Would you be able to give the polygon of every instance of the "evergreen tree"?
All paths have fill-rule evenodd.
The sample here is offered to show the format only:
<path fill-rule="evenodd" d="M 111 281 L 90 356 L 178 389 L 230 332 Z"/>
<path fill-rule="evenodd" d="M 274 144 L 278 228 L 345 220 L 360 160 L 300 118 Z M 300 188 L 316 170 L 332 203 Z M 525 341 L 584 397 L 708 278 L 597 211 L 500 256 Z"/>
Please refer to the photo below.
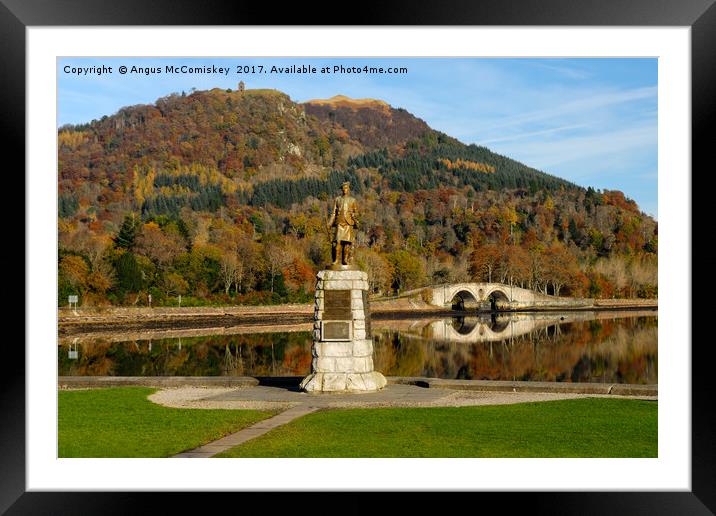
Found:
<path fill-rule="evenodd" d="M 134 246 L 135 241 L 139 228 L 140 220 L 135 217 L 134 212 L 125 216 L 123 223 L 118 234 L 115 239 L 115 246 L 129 250 Z"/>
<path fill-rule="evenodd" d="M 125 252 L 116 260 L 115 267 L 117 275 L 117 289 L 121 292 L 138 292 L 143 288 L 144 284 L 142 271 L 137 262 L 134 254 L 130 252 Z"/>
<path fill-rule="evenodd" d="M 78 200 L 74 193 L 70 193 L 68 194 L 61 194 L 58 198 L 58 209 L 60 218 L 67 218 L 71 217 L 76 214 L 79 208 Z"/>

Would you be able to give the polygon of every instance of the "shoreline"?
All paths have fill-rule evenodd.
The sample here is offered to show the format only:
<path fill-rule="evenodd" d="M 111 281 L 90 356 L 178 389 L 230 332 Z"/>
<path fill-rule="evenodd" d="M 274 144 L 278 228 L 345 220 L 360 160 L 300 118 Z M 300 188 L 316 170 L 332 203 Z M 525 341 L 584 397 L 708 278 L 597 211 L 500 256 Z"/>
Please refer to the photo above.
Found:
<path fill-rule="evenodd" d="M 120 307 L 69 309 L 65 307 L 58 309 L 58 333 L 63 336 L 86 332 L 121 331 L 151 329 L 157 330 L 214 328 L 220 327 L 276 325 L 277 319 L 283 324 L 305 324 L 313 321 L 314 307 L 313 303 L 267 306 L 185 307 Z M 548 313 L 602 311 L 658 310 L 658 300 L 632 299 L 598 299 L 590 306 L 560 307 L 496 311 L 460 311 L 419 305 L 415 306 L 389 305 L 383 301 L 376 301 L 377 306 L 372 307 L 371 314 L 375 320 L 384 320 L 435 317 L 470 317 L 506 313 Z"/>

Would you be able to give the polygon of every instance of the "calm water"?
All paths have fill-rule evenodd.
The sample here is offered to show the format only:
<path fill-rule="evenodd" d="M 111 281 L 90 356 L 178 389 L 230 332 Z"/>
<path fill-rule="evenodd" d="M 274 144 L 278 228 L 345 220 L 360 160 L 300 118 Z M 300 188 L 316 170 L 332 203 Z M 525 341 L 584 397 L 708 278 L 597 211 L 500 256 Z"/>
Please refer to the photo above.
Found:
<path fill-rule="evenodd" d="M 375 369 L 387 376 L 421 376 L 442 378 L 657 384 L 657 312 L 635 312 L 587 312 L 514 314 L 478 317 L 431 318 L 391 321 L 373 320 Z M 222 334 L 206 335 L 207 330 L 177 330 L 169 333 L 152 332 L 62 337 L 58 349 L 59 374 L 83 376 L 105 375 L 124 376 L 306 376 L 311 370 L 311 337 L 308 325 L 276 326 L 274 330 L 257 333 L 254 327 L 223 328 Z"/>

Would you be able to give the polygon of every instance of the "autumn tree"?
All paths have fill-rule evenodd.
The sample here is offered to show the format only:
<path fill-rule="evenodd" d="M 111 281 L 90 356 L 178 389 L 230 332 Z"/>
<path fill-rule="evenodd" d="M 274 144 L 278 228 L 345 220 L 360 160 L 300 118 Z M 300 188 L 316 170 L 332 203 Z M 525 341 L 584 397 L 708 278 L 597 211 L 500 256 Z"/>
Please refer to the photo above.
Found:
<path fill-rule="evenodd" d="M 171 272 L 164 275 L 162 281 L 163 289 L 167 296 L 186 294 L 189 290 L 189 284 L 181 275 L 176 272 Z"/>
<path fill-rule="evenodd" d="M 70 286 L 78 291 L 83 291 L 87 286 L 88 276 L 90 271 L 89 267 L 85 261 L 81 256 L 74 255 L 70 255 L 62 258 L 59 265 L 59 274 L 62 280 L 66 281 Z"/>
<path fill-rule="evenodd" d="M 299 253 L 295 253 L 288 264 L 283 269 L 283 273 L 288 287 L 293 291 L 308 292 L 314 285 L 316 272 Z"/>
<path fill-rule="evenodd" d="M 143 225 L 139 234 L 136 238 L 136 249 L 137 253 L 145 255 L 159 265 L 162 266 L 166 265 L 179 255 L 179 254 L 186 251 L 184 243 L 179 235 L 175 234 L 165 234 L 156 222 L 150 222 Z"/>
<path fill-rule="evenodd" d="M 228 295 L 231 287 L 234 283 L 236 278 L 238 261 L 236 252 L 231 249 L 222 249 L 220 264 L 220 272 L 224 287 L 225 294 Z"/>
<path fill-rule="evenodd" d="M 290 256 L 282 242 L 277 239 L 275 239 L 268 242 L 264 247 L 264 254 L 266 259 L 267 271 L 269 272 L 271 288 L 270 290 L 273 295 L 274 289 L 274 279 L 289 262 L 290 264 Z"/>
<path fill-rule="evenodd" d="M 235 283 L 236 292 L 242 292 L 246 285 L 250 284 L 250 281 L 259 270 L 261 265 L 260 256 L 260 251 L 256 242 L 246 235 L 244 235 L 236 242 L 236 253 L 237 259 L 234 279 Z"/>
<path fill-rule="evenodd" d="M 221 282 L 220 271 L 221 249 L 217 246 L 212 244 L 194 245 L 190 252 L 181 254 L 173 261 L 173 270 L 180 274 L 188 283 L 190 291 L 194 296 L 200 297 L 204 297 L 222 286 Z"/>
<path fill-rule="evenodd" d="M 379 253 L 368 249 L 363 249 L 359 248 L 356 253 L 356 260 L 363 270 L 367 272 L 368 276 L 369 292 L 374 293 L 384 293 L 389 290 L 394 271 L 391 262 Z"/>
<path fill-rule="evenodd" d="M 497 245 L 490 243 L 481 245 L 474 250 L 470 258 L 470 273 L 476 281 L 482 281 L 493 282 L 493 275 L 500 263 L 501 257 L 501 252 Z"/>
<path fill-rule="evenodd" d="M 417 287 L 424 283 L 425 277 L 425 271 L 423 262 L 417 257 L 404 250 L 399 250 L 388 255 L 387 259 L 393 269 L 393 287 L 400 291 Z"/>
<path fill-rule="evenodd" d="M 522 286 L 529 281 L 531 271 L 530 264 L 530 257 L 526 250 L 517 245 L 502 244 L 498 249 L 499 255 L 499 261 L 497 268 L 501 282 L 511 285 L 518 284 Z"/>
<path fill-rule="evenodd" d="M 545 263 L 545 274 L 547 283 L 551 283 L 554 295 L 559 297 L 561 288 L 574 282 L 575 277 L 579 274 L 579 268 L 576 259 L 561 242 L 553 242 L 550 246 L 546 248 L 544 255 Z"/>

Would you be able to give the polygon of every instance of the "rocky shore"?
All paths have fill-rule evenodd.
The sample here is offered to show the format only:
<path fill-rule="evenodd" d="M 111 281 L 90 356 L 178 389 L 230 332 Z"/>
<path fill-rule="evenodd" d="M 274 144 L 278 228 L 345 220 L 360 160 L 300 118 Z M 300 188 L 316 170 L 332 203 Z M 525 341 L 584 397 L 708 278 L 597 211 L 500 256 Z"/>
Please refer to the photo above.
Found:
<path fill-rule="evenodd" d="M 67 336 L 87 332 L 129 331 L 150 329 L 163 330 L 186 328 L 193 329 L 244 326 L 267 327 L 279 321 L 283 324 L 304 324 L 313 321 L 314 305 L 310 304 L 290 304 L 267 306 L 186 307 L 114 307 L 69 309 L 65 307 L 58 309 L 58 331 L 60 336 Z M 433 307 L 419 300 L 407 298 L 371 301 L 371 312 L 374 319 L 389 318 L 408 318 L 421 315 L 444 316 L 467 314 Z M 597 299 L 589 310 L 658 309 L 658 301 L 647 299 Z"/>

